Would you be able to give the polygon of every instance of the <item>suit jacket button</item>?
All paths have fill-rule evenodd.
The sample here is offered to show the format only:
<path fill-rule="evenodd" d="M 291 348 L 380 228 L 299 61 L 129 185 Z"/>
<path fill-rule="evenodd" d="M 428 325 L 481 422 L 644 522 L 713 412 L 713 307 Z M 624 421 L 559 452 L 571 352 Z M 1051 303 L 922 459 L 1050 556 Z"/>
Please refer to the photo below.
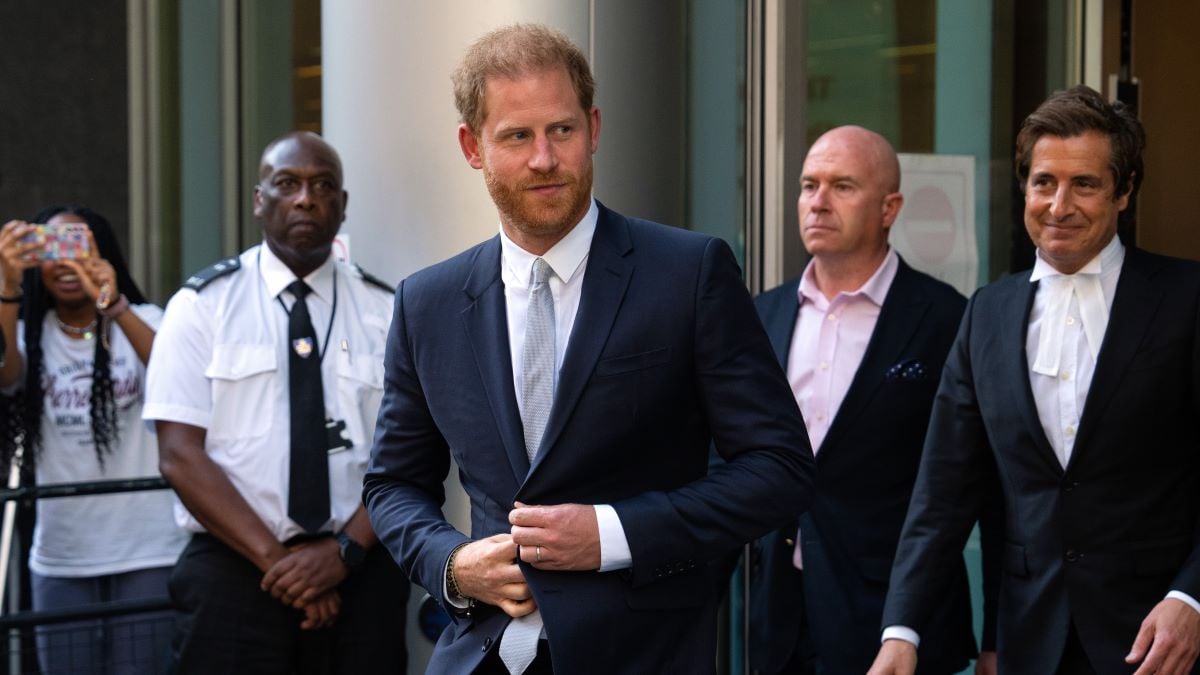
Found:
<path fill-rule="evenodd" d="M 795 541 L 794 539 L 789 537 L 784 540 L 785 541 L 785 545 L 789 547 L 794 547 L 795 545 Z"/>
<path fill-rule="evenodd" d="M 1067 562 L 1072 563 L 1076 562 L 1083 557 L 1082 555 L 1073 549 L 1066 550 L 1065 558 Z"/>
<path fill-rule="evenodd" d="M 486 637 L 483 642 L 482 651 L 487 652 L 490 648 L 493 642 L 492 637 Z"/>

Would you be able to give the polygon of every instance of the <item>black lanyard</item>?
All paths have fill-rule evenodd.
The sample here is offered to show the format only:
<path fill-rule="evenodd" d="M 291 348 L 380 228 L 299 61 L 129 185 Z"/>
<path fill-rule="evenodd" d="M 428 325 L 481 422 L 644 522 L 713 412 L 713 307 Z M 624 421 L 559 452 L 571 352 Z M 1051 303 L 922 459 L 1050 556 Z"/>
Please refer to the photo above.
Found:
<path fill-rule="evenodd" d="M 325 337 L 321 345 L 317 346 L 318 350 L 319 362 L 323 362 L 323 358 L 327 351 L 338 304 L 338 291 L 336 266 L 333 271 L 332 292 L 332 307 Z M 276 299 L 287 315 L 290 316 L 290 311 L 283 302 L 281 296 L 277 294 Z M 297 302 L 303 302 L 303 299 L 297 299 Z"/>

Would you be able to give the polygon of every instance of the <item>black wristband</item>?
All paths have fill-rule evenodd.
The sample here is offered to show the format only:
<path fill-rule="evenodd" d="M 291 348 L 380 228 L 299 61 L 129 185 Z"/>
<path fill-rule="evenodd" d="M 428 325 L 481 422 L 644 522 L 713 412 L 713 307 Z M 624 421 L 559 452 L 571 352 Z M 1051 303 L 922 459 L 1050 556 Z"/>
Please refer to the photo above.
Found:
<path fill-rule="evenodd" d="M 355 571 L 360 568 L 365 560 L 366 554 L 366 550 L 356 541 L 343 531 L 336 534 L 336 539 L 339 545 L 339 555 L 342 561 L 350 572 Z"/>
<path fill-rule="evenodd" d="M 23 294 L 19 294 L 14 296 L 4 296 L 0 295 L 0 304 L 20 304 L 23 298 Z"/>

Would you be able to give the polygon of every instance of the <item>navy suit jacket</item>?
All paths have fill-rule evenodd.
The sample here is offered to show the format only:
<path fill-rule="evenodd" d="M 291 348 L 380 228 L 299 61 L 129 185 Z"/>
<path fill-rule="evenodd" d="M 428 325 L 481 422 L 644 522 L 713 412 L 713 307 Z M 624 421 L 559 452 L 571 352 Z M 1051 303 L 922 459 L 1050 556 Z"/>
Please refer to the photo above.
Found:
<path fill-rule="evenodd" d="M 1100 674 L 1133 672 L 1123 661 L 1146 614 L 1173 589 L 1200 599 L 1200 318 L 1200 264 L 1150 254 L 1130 247 L 1121 270 L 1108 324 L 1067 468 L 1061 467 L 1042 429 L 1030 385 L 1026 353 L 1027 325 L 1036 286 L 1027 271 L 984 287 L 971 299 L 940 383 L 918 480 L 895 561 L 884 622 L 922 628 L 944 590 L 943 581 L 957 557 L 980 502 L 981 488 L 997 471 L 1005 502 L 1004 549 L 997 613 L 997 647 L 1001 672 L 1032 675 L 1056 671 L 1072 621 L 1093 668 Z"/>
<path fill-rule="evenodd" d="M 612 503 L 622 524 L 632 552 L 633 568 L 614 572 L 548 572 L 521 565 L 543 618 L 555 669 L 567 673 L 701 673 L 714 671 L 717 597 L 707 562 L 783 523 L 809 505 L 812 460 L 803 423 L 726 244 L 708 236 L 625 217 L 601 206 L 584 277 L 581 299 L 541 450 L 531 468 L 526 456 L 513 380 L 498 237 L 408 278 L 399 287 L 385 361 L 385 391 L 363 497 L 376 532 L 406 572 L 440 602 L 444 596 L 444 566 L 453 548 L 468 540 L 442 517 L 443 483 L 453 458 L 471 505 L 471 540 L 511 531 L 506 517 L 516 499 L 529 504 Z M 430 662 L 430 672 L 469 672 L 502 635 L 509 618 L 493 606 L 480 606 L 469 617 L 457 616 L 441 637 Z M 729 462 L 706 477 L 709 440 Z"/>
<path fill-rule="evenodd" d="M 967 301 L 952 287 L 914 270 L 902 260 L 886 297 L 863 359 L 816 455 L 817 477 L 812 508 L 799 519 L 805 568 L 802 575 L 792 564 L 797 521 L 758 540 L 752 553 L 750 615 L 752 669 L 765 673 L 780 673 L 795 648 L 805 611 L 819 673 L 862 673 L 868 670 L 879 647 L 880 624 L 889 574 L 918 467 L 936 386 Z M 943 582 L 943 592 L 934 627 L 921 637 L 920 671 L 950 673 L 960 671 L 976 653 L 965 568 L 960 556 Z M 797 278 L 754 300 L 780 363 L 786 366 L 799 306 Z M 806 606 L 798 606 L 801 583 Z"/>

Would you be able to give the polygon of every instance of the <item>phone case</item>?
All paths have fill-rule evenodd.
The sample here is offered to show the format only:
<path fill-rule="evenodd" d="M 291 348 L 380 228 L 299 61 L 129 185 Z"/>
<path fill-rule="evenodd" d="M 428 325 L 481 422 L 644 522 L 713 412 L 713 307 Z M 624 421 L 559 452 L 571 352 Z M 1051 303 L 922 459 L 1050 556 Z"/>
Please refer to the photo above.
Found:
<path fill-rule="evenodd" d="M 81 223 L 61 223 L 52 225 L 40 224 L 33 225 L 34 231 L 25 235 L 23 241 L 41 244 L 41 248 L 33 250 L 31 257 L 36 261 L 86 258 L 90 256 L 90 249 L 87 237 L 88 225 Z"/>

